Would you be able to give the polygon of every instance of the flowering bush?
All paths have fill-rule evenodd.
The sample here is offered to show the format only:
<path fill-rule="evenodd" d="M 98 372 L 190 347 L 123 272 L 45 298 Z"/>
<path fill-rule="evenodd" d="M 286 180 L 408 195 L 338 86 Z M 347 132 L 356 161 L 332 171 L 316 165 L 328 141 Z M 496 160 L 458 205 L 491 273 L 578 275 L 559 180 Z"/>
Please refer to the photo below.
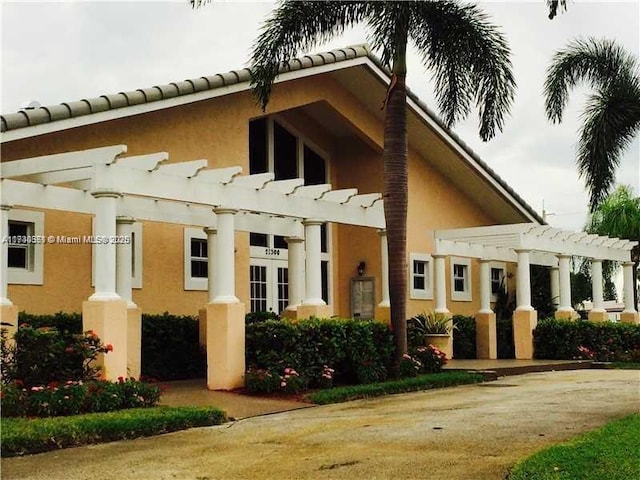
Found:
<path fill-rule="evenodd" d="M 307 388 L 308 384 L 308 380 L 291 367 L 287 367 L 283 371 L 282 375 L 275 373 L 268 369 L 249 369 L 245 375 L 245 387 L 249 393 L 273 393 L 278 392 L 292 394 L 299 393 Z"/>
<path fill-rule="evenodd" d="M 442 371 L 442 367 L 448 362 L 447 355 L 434 345 L 428 344 L 430 345 L 417 347 L 412 355 L 421 363 L 420 373 L 437 373 Z"/>
<path fill-rule="evenodd" d="M 329 388 L 333 387 L 333 382 L 335 370 L 326 365 L 323 365 L 323 369 L 320 377 L 317 381 L 318 386 L 323 389 Z"/>
<path fill-rule="evenodd" d="M 14 337 L 15 342 L 10 346 L 4 341 L 2 345 L 2 382 L 8 382 L 19 379 L 28 387 L 46 385 L 52 382 L 65 382 L 69 380 L 78 380 L 87 381 L 95 378 L 99 371 L 99 367 L 94 364 L 100 354 L 105 354 L 113 350 L 112 344 L 103 345 L 94 331 L 88 331 L 83 334 L 67 334 L 60 332 L 57 328 L 44 326 L 35 328 L 26 323 L 21 323 Z"/>
<path fill-rule="evenodd" d="M 573 321 L 549 319 L 541 319 L 534 331 L 534 344 L 535 358 L 544 359 L 573 359 L 577 357 L 598 361 L 632 361 L 640 359 L 640 325 L 608 322 L 595 322 L 579 320 Z"/>
<path fill-rule="evenodd" d="M 104 412 L 128 408 L 150 407 L 156 405 L 162 392 L 159 386 L 138 381 L 132 378 L 126 379 L 120 377 L 117 382 L 110 382 L 102 380 L 91 380 L 87 382 L 70 380 L 63 382 L 53 381 L 45 385 L 36 385 L 28 387 L 20 380 L 13 381 L 2 386 L 0 390 L 0 402 L 3 416 L 9 417 L 22 416 L 36 416 L 41 417 L 74 415 L 83 413 Z"/>
<path fill-rule="evenodd" d="M 417 359 L 408 354 L 404 354 L 400 363 L 399 368 L 399 373 L 402 378 L 408 377 L 412 377 L 417 376 L 420 372 L 422 368 L 422 363 Z"/>

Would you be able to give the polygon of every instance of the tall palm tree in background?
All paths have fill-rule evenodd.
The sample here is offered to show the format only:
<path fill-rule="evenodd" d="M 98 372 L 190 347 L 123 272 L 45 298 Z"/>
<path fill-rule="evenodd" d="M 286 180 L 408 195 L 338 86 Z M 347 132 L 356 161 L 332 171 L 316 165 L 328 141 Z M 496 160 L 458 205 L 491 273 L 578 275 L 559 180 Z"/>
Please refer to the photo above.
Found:
<path fill-rule="evenodd" d="M 589 97 L 584 112 L 578 145 L 577 162 L 580 176 L 584 178 L 590 197 L 590 212 L 594 211 L 612 189 L 621 155 L 640 131 L 640 77 L 637 60 L 613 41 L 590 38 L 571 42 L 565 49 L 556 52 L 548 69 L 545 85 L 545 104 L 547 116 L 553 123 L 560 123 L 567 103 L 569 90 L 581 82 L 586 83 L 596 91 Z"/>
<path fill-rule="evenodd" d="M 279 3 L 266 21 L 254 46 L 251 60 L 252 84 L 257 102 L 265 109 L 269 101 L 273 84 L 281 64 L 343 33 L 345 29 L 360 24 L 366 25 L 372 48 L 380 53 L 382 63 L 391 70 L 392 78 L 385 101 L 383 162 L 384 166 L 384 205 L 388 244 L 391 321 L 395 342 L 396 362 L 407 352 L 406 319 L 407 268 L 406 251 L 406 227 L 408 200 L 407 135 L 406 99 L 407 46 L 410 41 L 416 48 L 426 68 L 432 71 L 437 102 L 444 121 L 449 126 L 468 115 L 473 104 L 479 109 L 480 137 L 486 141 L 502 129 L 504 116 L 509 111 L 515 88 L 509 56 L 510 52 L 504 37 L 477 6 L 457 3 L 451 0 L 400 2 L 378 2 L 302 1 L 284 0 Z M 209 0 L 190 0 L 197 7 Z"/>
<path fill-rule="evenodd" d="M 634 306 L 638 306 L 638 293 L 637 282 L 640 263 L 640 197 L 634 196 L 631 186 L 620 185 L 597 206 L 590 216 L 586 229 L 588 233 L 617 237 L 639 242 L 631 251 L 631 259 L 634 263 L 633 269 L 634 287 Z"/>

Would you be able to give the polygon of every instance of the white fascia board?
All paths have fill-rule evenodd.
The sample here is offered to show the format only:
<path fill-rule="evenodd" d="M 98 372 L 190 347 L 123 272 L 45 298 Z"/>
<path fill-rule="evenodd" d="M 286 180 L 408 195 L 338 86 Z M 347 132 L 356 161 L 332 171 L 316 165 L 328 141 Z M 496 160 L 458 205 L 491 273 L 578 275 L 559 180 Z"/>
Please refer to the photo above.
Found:
<path fill-rule="evenodd" d="M 434 233 L 435 238 L 448 239 L 462 239 L 470 237 L 482 237 L 520 234 L 527 231 L 533 226 L 537 226 L 537 224 L 525 223 L 521 223 L 517 224 L 497 225 L 488 226 L 472 227 L 441 230 L 435 230 Z"/>
<path fill-rule="evenodd" d="M 7 131 L 2 133 L 0 144 L 24 138 L 33 137 L 49 133 L 108 121 L 188 104 L 245 91 L 250 89 L 250 83 L 247 81 L 230 85 L 156 101 L 89 114 L 62 120 L 35 125 Z M 281 73 L 276 79 L 275 84 L 309 76 L 316 75 L 351 67 L 366 63 L 374 64 L 366 57 L 358 57 L 353 59 Z"/>
<path fill-rule="evenodd" d="M 0 176 L 3 178 L 10 178 L 56 171 L 69 170 L 92 166 L 98 164 L 106 165 L 116 162 L 118 156 L 127 152 L 127 145 L 115 145 L 90 149 L 49 155 L 9 161 L 0 163 Z"/>

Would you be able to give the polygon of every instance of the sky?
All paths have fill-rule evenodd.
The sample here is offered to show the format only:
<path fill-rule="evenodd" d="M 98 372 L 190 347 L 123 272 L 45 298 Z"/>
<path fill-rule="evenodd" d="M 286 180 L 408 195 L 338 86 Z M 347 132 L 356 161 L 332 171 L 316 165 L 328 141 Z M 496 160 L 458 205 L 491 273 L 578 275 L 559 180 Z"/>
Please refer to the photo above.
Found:
<path fill-rule="evenodd" d="M 273 2 L 219 1 L 195 11 L 184 1 L 11 2 L 0 0 L 1 42 L 0 112 L 13 113 L 31 100 L 50 105 L 219 73 L 247 66 L 252 46 L 262 23 L 274 6 Z M 546 69 L 554 52 L 562 48 L 572 39 L 589 36 L 613 39 L 640 58 L 640 0 L 612 1 L 569 0 L 568 10 L 549 21 L 544 0 L 528 1 L 477 1 L 504 34 L 510 46 L 518 90 L 503 132 L 488 142 L 481 142 L 478 133 L 477 112 L 472 112 L 468 119 L 454 126 L 453 130 L 532 207 L 541 214 L 544 207 L 549 225 L 569 230 L 581 231 L 586 221 L 587 196 L 583 180 L 578 177 L 575 156 L 581 109 L 590 91 L 585 87 L 574 90 L 562 124 L 555 125 L 546 121 L 542 93 Z M 418 56 L 410 52 L 407 83 L 409 88 L 436 111 L 429 73 L 423 67 Z M 616 182 L 630 185 L 640 194 L 640 141 L 637 137 L 622 159 Z M 366 30 L 358 28 L 314 49 L 318 52 L 366 42 Z"/>

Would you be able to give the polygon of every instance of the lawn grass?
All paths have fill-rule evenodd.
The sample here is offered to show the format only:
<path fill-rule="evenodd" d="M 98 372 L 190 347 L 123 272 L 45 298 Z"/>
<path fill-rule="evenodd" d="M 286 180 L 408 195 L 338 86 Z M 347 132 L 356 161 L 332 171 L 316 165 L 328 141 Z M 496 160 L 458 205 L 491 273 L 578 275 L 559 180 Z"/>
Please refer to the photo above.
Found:
<path fill-rule="evenodd" d="M 339 387 L 317 391 L 304 398 L 311 403 L 322 404 L 338 403 L 358 399 L 374 397 L 391 394 L 433 389 L 481 382 L 485 379 L 482 375 L 458 371 L 451 371 L 424 375 L 392 381 L 361 385 Z"/>
<path fill-rule="evenodd" d="M 640 369 L 640 362 L 613 362 L 613 367 L 617 369 L 632 369 L 636 370 Z"/>
<path fill-rule="evenodd" d="M 612 422 L 601 428 L 578 437 L 567 443 L 547 448 L 537 453 L 516 465 L 509 476 L 509 480 L 567 480 L 571 479 L 590 480 L 621 480 L 640 479 L 640 414 L 635 414 L 617 421 Z"/>
<path fill-rule="evenodd" d="M 214 407 L 156 407 L 152 408 L 131 409 L 105 413 L 97 413 L 63 417 L 37 418 L 1 418 L 1 457 L 38 453 L 63 448 L 160 434 L 189 428 L 221 424 L 227 420 L 225 412 Z"/>

